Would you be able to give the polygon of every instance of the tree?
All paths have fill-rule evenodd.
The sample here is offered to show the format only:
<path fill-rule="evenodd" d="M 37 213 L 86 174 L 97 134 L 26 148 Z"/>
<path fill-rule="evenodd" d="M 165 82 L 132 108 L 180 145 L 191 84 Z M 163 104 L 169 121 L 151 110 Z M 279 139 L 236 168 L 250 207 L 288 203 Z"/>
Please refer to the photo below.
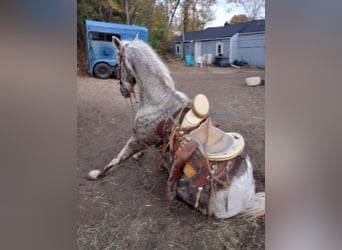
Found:
<path fill-rule="evenodd" d="M 181 4 L 184 0 L 183 1 L 179 0 L 157 0 L 156 3 L 157 4 L 162 7 L 165 17 L 167 18 L 169 27 L 171 28 L 173 24 L 178 11 Z"/>
<path fill-rule="evenodd" d="M 229 23 L 232 24 L 242 23 L 245 22 L 249 21 L 248 17 L 244 14 L 238 14 L 240 15 L 235 15 L 231 18 Z"/>
<path fill-rule="evenodd" d="M 86 19 L 98 19 L 98 14 L 96 9 L 96 5 L 90 1 L 80 0 L 78 0 L 77 3 L 77 60 L 79 65 L 81 69 L 81 71 L 85 71 L 86 65 L 85 42 L 84 21 Z"/>
<path fill-rule="evenodd" d="M 254 20 L 258 18 L 264 18 L 265 14 L 265 0 L 226 0 L 228 9 L 228 12 L 231 12 L 237 8 L 242 8 L 244 11 L 249 20 Z"/>
<path fill-rule="evenodd" d="M 206 23 L 213 19 L 213 14 L 210 7 L 219 0 L 77 0 L 77 52 L 78 64 L 81 69 L 86 68 L 86 50 L 84 33 L 84 20 L 87 19 L 107 22 L 139 25 L 144 26 L 149 30 L 149 43 L 160 54 L 168 53 L 172 45 L 171 41 L 176 30 L 181 31 L 184 22 L 185 31 L 190 31 L 202 29 Z"/>
<path fill-rule="evenodd" d="M 184 0 L 181 7 L 182 7 L 181 13 L 183 25 L 184 25 L 184 32 L 190 31 L 194 31 L 199 30 L 204 28 L 205 24 L 213 20 L 213 13 L 211 9 L 211 7 L 218 1 L 214 0 Z"/>
<path fill-rule="evenodd" d="M 128 7 L 128 0 L 126 0 L 124 1 L 125 7 L 126 20 L 126 24 L 130 24 L 130 21 Z"/>

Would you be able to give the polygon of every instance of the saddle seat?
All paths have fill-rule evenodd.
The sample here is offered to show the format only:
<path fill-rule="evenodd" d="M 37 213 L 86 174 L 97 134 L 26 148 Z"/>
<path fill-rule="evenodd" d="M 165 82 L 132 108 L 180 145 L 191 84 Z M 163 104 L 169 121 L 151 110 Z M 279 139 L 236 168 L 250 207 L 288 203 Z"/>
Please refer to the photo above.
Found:
<path fill-rule="evenodd" d="M 216 161 L 222 161 L 231 159 L 241 154 L 243 150 L 245 145 L 244 138 L 240 134 L 233 132 L 227 133 L 219 129 L 212 124 L 210 117 L 209 117 L 197 128 L 190 132 L 189 137 L 196 141 L 203 153 L 205 153 L 209 160 Z"/>

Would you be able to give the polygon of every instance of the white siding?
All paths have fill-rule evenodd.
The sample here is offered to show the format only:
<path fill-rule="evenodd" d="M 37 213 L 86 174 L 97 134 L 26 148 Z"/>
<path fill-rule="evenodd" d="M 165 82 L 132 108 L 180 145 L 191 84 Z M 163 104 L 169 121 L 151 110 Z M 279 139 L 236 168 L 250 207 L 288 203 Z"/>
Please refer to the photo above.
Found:
<path fill-rule="evenodd" d="M 223 40 L 223 51 L 224 57 L 229 57 L 230 45 L 230 39 L 226 39 L 228 40 Z"/>
<path fill-rule="evenodd" d="M 217 54 L 216 52 L 218 43 L 222 44 L 222 52 L 225 57 L 229 57 L 231 63 L 235 60 L 245 60 L 251 65 L 263 68 L 265 67 L 265 32 L 260 33 L 240 34 L 236 34 L 231 38 L 215 40 L 205 41 L 207 40 L 198 41 L 200 48 L 198 46 L 198 50 L 196 54 L 200 53 L 201 55 L 206 54 L 212 54 L 212 60 L 214 61 Z M 194 56 L 195 52 L 195 47 L 196 41 L 193 42 L 188 42 L 184 43 L 184 53 Z M 179 57 L 182 56 L 183 51 L 181 43 L 177 43 L 181 45 L 180 50 L 181 54 L 174 54 Z M 175 50 L 176 53 L 176 47 Z"/>
<path fill-rule="evenodd" d="M 230 50 L 229 59 L 231 64 L 236 60 L 238 59 L 238 43 L 239 35 L 238 33 L 236 34 L 235 35 L 231 37 L 230 42 Z"/>
<path fill-rule="evenodd" d="M 238 56 L 237 60 L 245 60 L 251 65 L 264 68 L 265 66 L 265 34 L 263 33 L 261 34 L 241 34 L 239 35 L 238 44 Z"/>

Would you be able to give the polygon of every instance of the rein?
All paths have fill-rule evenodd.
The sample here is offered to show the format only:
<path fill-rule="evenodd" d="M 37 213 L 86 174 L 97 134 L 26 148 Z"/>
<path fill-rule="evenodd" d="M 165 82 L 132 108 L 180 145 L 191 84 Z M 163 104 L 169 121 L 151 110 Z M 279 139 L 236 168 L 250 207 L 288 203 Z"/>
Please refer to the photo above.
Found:
<path fill-rule="evenodd" d="M 118 66 L 117 77 L 119 81 L 120 87 L 120 91 L 125 100 L 127 104 L 127 105 L 131 107 L 130 114 L 131 112 L 130 118 L 132 126 L 133 129 L 133 126 L 134 120 L 136 113 L 136 111 L 134 105 L 133 98 L 135 102 L 136 105 L 138 103 L 135 92 L 133 90 L 129 91 L 126 91 L 128 90 L 122 88 L 122 80 L 121 78 L 122 74 L 121 72 L 124 65 L 125 51 L 125 47 L 127 46 L 122 46 L 121 50 L 119 52 L 119 62 Z M 127 98 L 129 98 L 129 102 L 128 103 Z"/>
<path fill-rule="evenodd" d="M 128 102 L 127 98 L 125 98 L 126 104 L 130 107 L 130 111 L 129 113 L 131 114 L 130 117 L 131 126 L 133 130 L 133 131 L 134 134 L 134 129 L 133 129 L 134 125 L 134 119 L 136 114 L 135 105 L 136 104 L 138 103 L 135 96 L 135 94 L 133 91 L 133 95 L 135 102 L 135 104 L 133 103 L 132 96 L 129 97 L 130 101 Z"/>
<path fill-rule="evenodd" d="M 120 87 L 120 91 L 123 97 L 131 99 L 131 103 L 132 103 L 132 95 L 135 100 L 136 104 L 137 102 L 134 90 L 133 89 L 128 91 L 127 89 L 122 88 L 123 83 L 122 82 L 122 72 L 121 72 L 124 65 L 125 51 L 125 45 L 123 45 L 120 50 L 119 53 L 119 61 L 117 74 L 117 78 L 119 81 Z"/>
<path fill-rule="evenodd" d="M 121 70 L 123 63 L 124 56 L 124 52 L 125 46 L 122 46 L 121 50 L 119 52 L 119 57 L 118 72 L 118 78 L 121 83 Z"/>
<path fill-rule="evenodd" d="M 165 141 L 160 151 L 160 153 L 158 157 L 157 158 L 157 166 L 158 164 L 160 171 L 164 170 L 164 168 L 160 166 L 161 160 L 167 151 L 168 150 L 170 150 L 172 152 L 174 150 L 173 145 L 174 147 L 174 143 L 175 137 L 179 131 L 180 125 L 181 116 L 184 115 L 184 110 L 187 108 L 189 108 L 189 106 L 185 106 L 183 107 L 177 111 L 176 112 L 177 114 L 174 119 L 169 113 L 164 119 L 165 120 L 169 118 L 172 122 L 172 125 L 170 129 L 168 139 L 166 143 Z"/>

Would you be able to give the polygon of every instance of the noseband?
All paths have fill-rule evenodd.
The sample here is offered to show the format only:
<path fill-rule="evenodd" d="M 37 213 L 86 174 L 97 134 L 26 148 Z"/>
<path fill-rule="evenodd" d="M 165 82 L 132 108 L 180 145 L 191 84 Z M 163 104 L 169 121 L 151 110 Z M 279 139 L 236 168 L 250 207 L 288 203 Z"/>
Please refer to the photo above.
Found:
<path fill-rule="evenodd" d="M 120 85 L 120 91 L 123 97 L 127 98 L 131 98 L 133 93 L 133 97 L 135 94 L 133 88 L 131 90 L 127 90 L 127 89 L 123 87 L 122 79 L 121 79 L 122 74 L 121 72 L 124 65 L 124 61 L 125 55 L 124 56 L 125 49 L 125 45 L 124 45 L 119 52 L 119 62 L 118 66 L 117 77 L 119 81 Z M 135 81 L 135 78 L 134 79 Z"/>

